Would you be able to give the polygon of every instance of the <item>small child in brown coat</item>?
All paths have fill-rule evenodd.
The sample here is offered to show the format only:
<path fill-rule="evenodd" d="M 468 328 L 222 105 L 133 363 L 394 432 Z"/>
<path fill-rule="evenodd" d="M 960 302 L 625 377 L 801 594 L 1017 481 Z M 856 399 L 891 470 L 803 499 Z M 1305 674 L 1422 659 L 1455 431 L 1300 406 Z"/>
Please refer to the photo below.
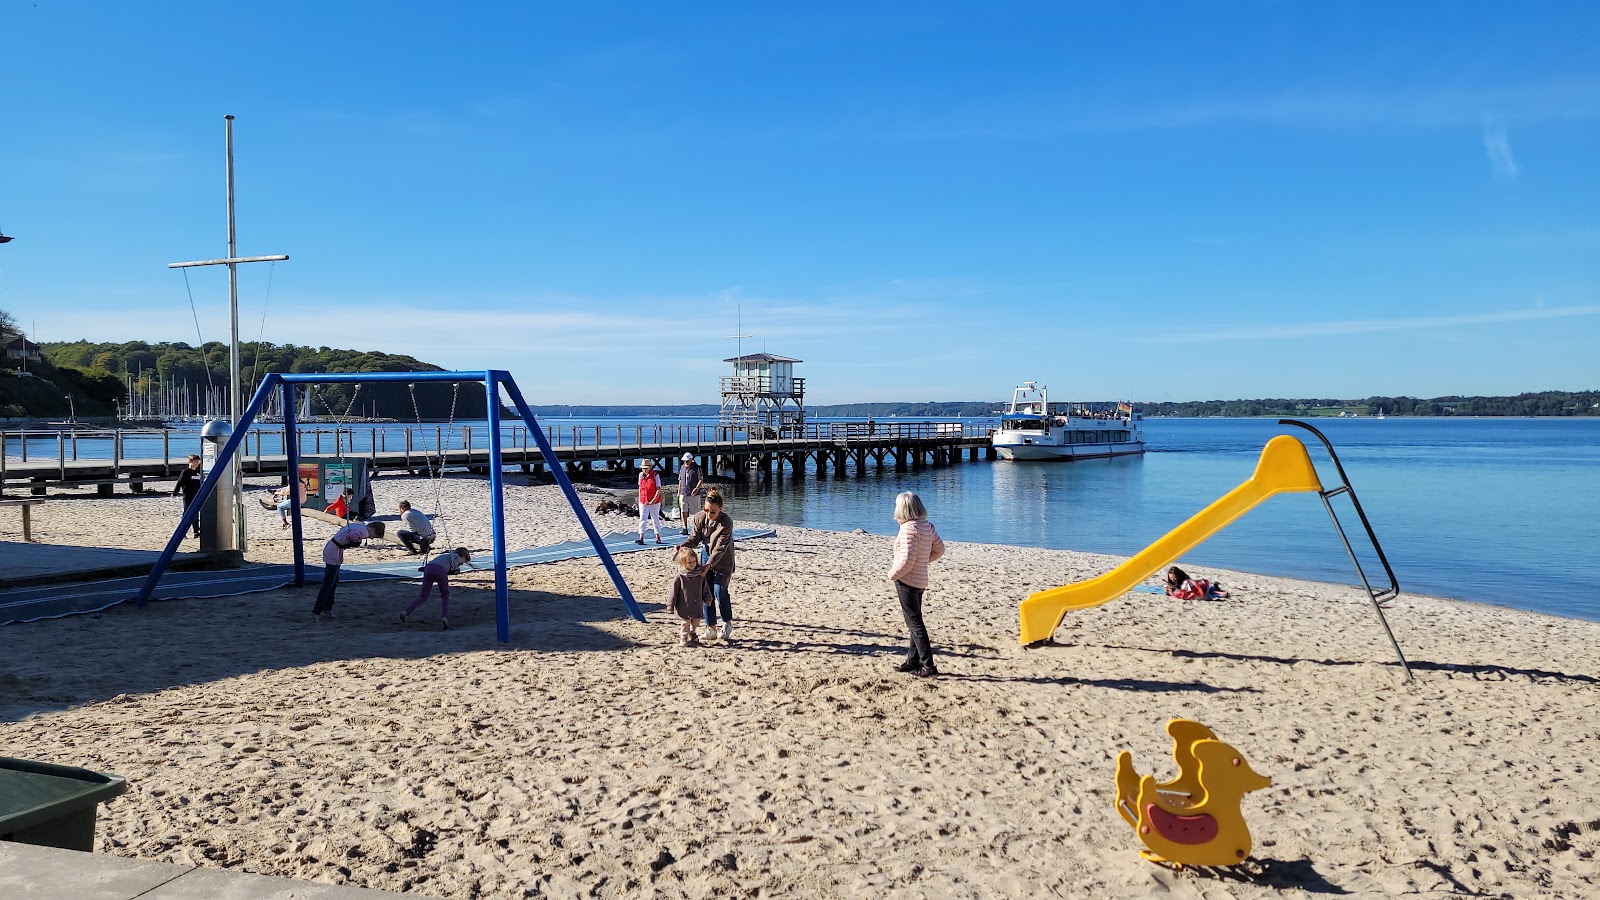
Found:
<path fill-rule="evenodd" d="M 668 607 L 681 619 L 680 646 L 699 646 L 700 642 L 696 632 L 696 627 L 704 613 L 704 608 L 713 601 L 712 589 L 705 570 L 699 565 L 698 554 L 686 547 L 680 547 L 674 552 L 673 559 L 682 570 L 674 577 L 668 600 Z"/>

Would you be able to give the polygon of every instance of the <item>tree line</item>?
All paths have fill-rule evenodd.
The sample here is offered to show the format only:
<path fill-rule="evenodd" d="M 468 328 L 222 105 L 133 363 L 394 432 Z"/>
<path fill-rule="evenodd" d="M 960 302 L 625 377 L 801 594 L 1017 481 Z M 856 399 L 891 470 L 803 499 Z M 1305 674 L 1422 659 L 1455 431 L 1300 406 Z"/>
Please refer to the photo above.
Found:
<path fill-rule="evenodd" d="M 1429 398 L 1402 396 L 1374 396 L 1358 399 L 1332 399 L 1328 398 L 1229 400 L 1137 403 L 1136 408 L 1148 416 L 1219 417 L 1336 415 L 1342 412 L 1357 415 L 1417 416 L 1421 417 L 1488 416 L 1546 417 L 1551 416 L 1600 416 L 1600 391 L 1543 391 L 1507 396 L 1448 396 Z"/>
<path fill-rule="evenodd" d="M 82 418 L 108 417 L 137 408 L 160 410 L 185 406 L 203 395 L 224 396 L 229 382 L 229 349 L 222 341 L 193 346 L 183 342 L 143 342 L 103 343 L 77 341 L 40 344 L 44 359 L 31 367 L 34 379 L 0 379 L 0 416 L 62 416 L 72 409 Z M 380 384 L 324 384 L 314 386 L 310 408 L 312 416 L 442 420 L 453 416 L 464 419 L 482 419 L 487 412 L 486 394 L 479 383 L 416 383 L 415 402 L 406 383 Z M 247 402 L 268 373 L 314 373 L 444 371 L 408 355 L 264 342 L 241 343 L 241 372 Z M 49 386 L 6 383 L 43 380 Z"/>

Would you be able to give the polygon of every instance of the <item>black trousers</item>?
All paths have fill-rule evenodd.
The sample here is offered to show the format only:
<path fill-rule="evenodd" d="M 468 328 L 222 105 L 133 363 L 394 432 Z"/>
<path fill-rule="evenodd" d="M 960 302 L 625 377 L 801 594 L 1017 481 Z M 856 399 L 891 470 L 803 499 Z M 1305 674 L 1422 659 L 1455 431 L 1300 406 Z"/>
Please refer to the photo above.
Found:
<path fill-rule="evenodd" d="M 323 579 L 316 602 L 313 609 L 313 614 L 319 614 L 331 611 L 334 603 L 335 594 L 340 575 L 340 566 L 325 565 Z"/>
<path fill-rule="evenodd" d="M 932 669 L 934 665 L 930 640 L 923 620 L 922 607 L 925 589 L 912 587 L 896 579 L 895 586 L 910 639 L 910 645 L 905 662 Z"/>
<path fill-rule="evenodd" d="M 397 537 L 409 552 L 418 554 L 427 552 L 432 546 L 435 540 L 434 535 L 424 538 L 409 530 L 403 529 L 397 532 Z"/>
<path fill-rule="evenodd" d="M 190 507 L 194 506 L 195 500 L 198 494 L 198 487 L 193 493 L 185 492 L 183 493 L 184 510 L 187 511 Z M 192 526 L 193 533 L 196 537 L 200 536 L 201 530 L 200 520 L 204 516 L 198 512 Z"/>

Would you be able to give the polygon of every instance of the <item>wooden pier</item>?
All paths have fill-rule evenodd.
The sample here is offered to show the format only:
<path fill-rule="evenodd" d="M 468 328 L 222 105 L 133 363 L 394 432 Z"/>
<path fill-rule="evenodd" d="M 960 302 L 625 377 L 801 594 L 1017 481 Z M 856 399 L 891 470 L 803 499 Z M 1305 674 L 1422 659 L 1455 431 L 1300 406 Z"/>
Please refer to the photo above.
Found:
<path fill-rule="evenodd" d="M 883 423 L 811 423 L 783 436 L 735 432 L 711 425 L 593 426 L 549 426 L 545 431 L 558 461 L 571 476 L 582 478 L 597 471 L 636 471 L 641 461 L 652 460 L 663 472 L 674 472 L 683 453 L 693 454 L 707 473 L 742 479 L 814 476 L 839 478 L 890 468 L 906 470 L 997 458 L 990 440 L 992 429 L 958 422 L 893 422 Z M 147 482 L 174 479 L 199 441 L 191 432 L 34 432 L 0 434 L 0 492 L 44 494 L 51 488 L 95 487 L 102 496 L 110 496 L 119 483 L 140 494 Z M 349 456 L 367 458 L 377 471 L 426 475 L 431 468 L 487 473 L 490 462 L 486 436 L 470 427 L 410 426 L 400 429 L 300 429 L 302 458 Z M 284 476 L 287 467 L 282 429 L 252 429 L 241 448 L 240 461 L 245 476 Z M 524 426 L 503 428 L 501 466 L 534 475 L 546 469 L 542 454 Z M 122 450 L 133 440 L 146 444 L 161 443 L 159 456 L 129 457 Z M 95 441 L 107 442 L 110 458 L 81 458 Z M 355 436 L 371 436 L 372 446 L 355 447 Z"/>

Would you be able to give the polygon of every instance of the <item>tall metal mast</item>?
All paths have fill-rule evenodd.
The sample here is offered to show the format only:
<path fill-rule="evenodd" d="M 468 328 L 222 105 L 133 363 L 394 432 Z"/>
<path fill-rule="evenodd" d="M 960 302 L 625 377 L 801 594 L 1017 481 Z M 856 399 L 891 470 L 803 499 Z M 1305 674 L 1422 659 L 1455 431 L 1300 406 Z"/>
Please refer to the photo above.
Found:
<path fill-rule="evenodd" d="M 225 119 L 226 183 L 226 197 L 228 252 L 227 258 L 173 263 L 168 268 L 183 268 L 226 264 L 229 275 L 230 343 L 230 369 L 229 408 L 230 424 L 237 427 L 243 409 L 240 355 L 237 278 L 237 265 L 241 263 L 288 260 L 288 255 L 238 257 L 237 252 L 235 217 L 235 190 L 233 140 L 233 116 L 228 114 Z M 232 461 L 235 489 L 233 499 L 236 549 L 243 553 L 246 549 L 246 531 L 242 491 L 243 483 L 237 455 Z"/>

